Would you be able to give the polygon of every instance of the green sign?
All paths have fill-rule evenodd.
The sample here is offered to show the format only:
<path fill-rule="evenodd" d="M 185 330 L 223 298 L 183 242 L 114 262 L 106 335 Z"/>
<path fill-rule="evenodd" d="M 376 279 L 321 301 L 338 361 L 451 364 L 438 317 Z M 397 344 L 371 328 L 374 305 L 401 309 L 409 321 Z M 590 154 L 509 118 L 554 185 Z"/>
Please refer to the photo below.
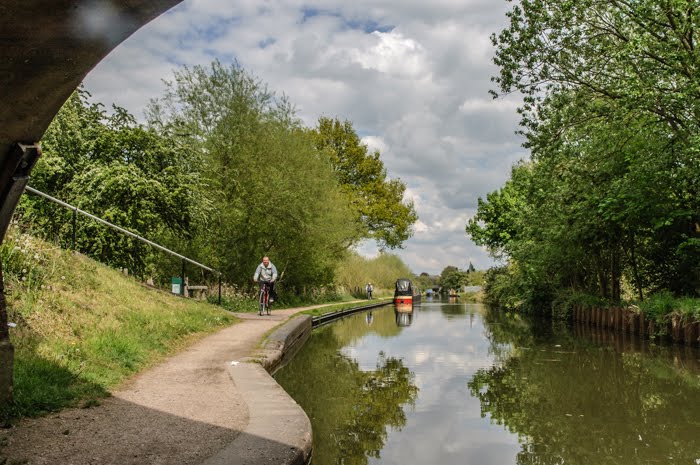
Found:
<path fill-rule="evenodd" d="M 182 278 L 180 277 L 172 277 L 171 280 L 171 292 L 174 294 L 181 294 Z"/>

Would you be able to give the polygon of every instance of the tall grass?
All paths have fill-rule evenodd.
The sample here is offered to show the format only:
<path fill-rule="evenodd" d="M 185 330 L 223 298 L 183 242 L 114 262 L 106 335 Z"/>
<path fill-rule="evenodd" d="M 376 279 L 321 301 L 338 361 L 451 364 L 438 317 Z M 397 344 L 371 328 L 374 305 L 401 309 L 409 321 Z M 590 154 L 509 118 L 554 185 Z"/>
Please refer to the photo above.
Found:
<path fill-rule="evenodd" d="M 336 275 L 336 281 L 340 287 L 346 291 L 359 297 L 364 295 L 364 290 L 367 283 L 371 282 L 375 288 L 374 295 L 378 296 L 387 295 L 393 291 L 396 280 L 400 278 L 412 278 L 413 274 L 410 269 L 398 256 L 387 253 L 381 253 L 375 258 L 365 258 L 356 253 L 350 253 L 346 259 L 339 263 Z"/>
<path fill-rule="evenodd" d="M 221 308 L 202 302 L 178 297 L 143 285 L 117 271 L 83 256 L 71 253 L 12 228 L 0 250 L 8 296 L 8 317 L 16 326 L 11 328 L 11 339 L 15 347 L 14 405 L 5 417 L 35 416 L 70 406 L 95 404 L 113 388 L 137 372 L 163 359 L 197 338 L 236 321 L 232 315 Z"/>
<path fill-rule="evenodd" d="M 655 294 L 650 296 L 644 301 L 639 304 L 640 309 L 645 313 L 646 317 L 661 322 L 668 316 L 672 314 L 679 314 L 683 319 L 691 321 L 700 321 L 700 299 L 688 297 L 675 297 L 668 291 Z"/>

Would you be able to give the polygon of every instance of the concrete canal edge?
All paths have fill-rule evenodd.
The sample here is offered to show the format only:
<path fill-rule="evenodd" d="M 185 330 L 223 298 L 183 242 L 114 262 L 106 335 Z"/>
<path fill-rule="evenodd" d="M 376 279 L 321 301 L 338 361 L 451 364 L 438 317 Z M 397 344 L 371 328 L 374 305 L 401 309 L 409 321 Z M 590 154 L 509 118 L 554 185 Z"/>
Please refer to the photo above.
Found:
<path fill-rule="evenodd" d="M 263 464 L 286 465 L 305 465 L 311 463 L 312 449 L 312 430 L 310 420 L 303 410 L 271 376 L 292 358 L 304 344 L 311 334 L 312 328 L 312 318 L 307 315 L 300 315 L 290 319 L 266 338 L 260 351 L 254 356 L 236 365 L 228 367 L 229 375 L 245 400 L 249 410 L 249 422 L 247 426 L 231 444 L 214 456 L 204 462 L 204 465 L 256 465 Z"/>
<path fill-rule="evenodd" d="M 227 368 L 229 375 L 248 406 L 249 423 L 231 444 L 214 456 L 205 461 L 202 465 L 256 465 L 263 464 L 286 465 L 307 465 L 311 463 L 313 445 L 311 423 L 304 411 L 275 380 L 272 376 L 295 356 L 311 335 L 313 327 L 361 311 L 388 305 L 391 300 L 354 308 L 314 318 L 308 315 L 298 315 L 291 318 L 266 337 L 260 349 L 251 357 Z"/>

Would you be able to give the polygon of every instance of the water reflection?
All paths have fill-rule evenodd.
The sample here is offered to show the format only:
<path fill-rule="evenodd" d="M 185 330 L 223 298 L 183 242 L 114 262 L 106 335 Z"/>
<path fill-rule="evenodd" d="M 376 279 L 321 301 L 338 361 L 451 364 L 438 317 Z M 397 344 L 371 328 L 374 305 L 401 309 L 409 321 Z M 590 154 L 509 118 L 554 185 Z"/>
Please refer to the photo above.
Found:
<path fill-rule="evenodd" d="M 531 321 L 516 315 L 487 312 L 480 305 L 428 300 L 404 313 L 390 307 L 350 317 L 317 330 L 299 355 L 278 376 L 281 385 L 300 403 L 310 417 L 314 432 L 314 465 L 437 463 L 519 464 L 700 464 L 700 350 L 657 346 L 626 336 L 614 337 L 589 328 L 569 328 L 544 321 Z M 398 320 L 411 317 L 407 325 Z"/>
<path fill-rule="evenodd" d="M 376 311 L 361 318 L 349 318 L 317 330 L 304 348 L 287 367 L 278 373 L 277 379 L 302 407 L 312 421 L 314 438 L 313 464 L 367 464 L 370 457 L 379 457 L 389 431 L 400 431 L 407 421 L 404 407 L 412 407 L 418 394 L 413 375 L 401 359 L 388 356 L 383 352 L 376 353 L 374 369 L 361 369 L 357 361 L 341 352 L 350 340 L 372 333 L 394 336 L 397 328 L 388 311 Z M 395 331 L 387 331 L 392 326 Z"/>
<path fill-rule="evenodd" d="M 396 325 L 400 327 L 405 327 L 411 325 L 413 321 L 414 314 L 413 303 L 404 304 L 394 304 L 394 310 Z"/>
<path fill-rule="evenodd" d="M 678 364 L 668 357 L 669 351 L 678 355 L 678 348 L 657 348 L 652 351 L 624 351 L 619 344 L 599 344 L 588 338 L 576 337 L 565 328 L 557 328 L 545 322 L 536 327 L 516 316 L 490 314 L 487 336 L 500 360 L 495 366 L 478 370 L 468 384 L 472 395 L 480 400 L 482 417 L 503 426 L 520 437 L 522 446 L 517 458 L 517 464 L 582 464 L 605 463 L 628 464 L 700 464 L 700 376 L 693 363 Z M 684 349 L 695 357 L 698 352 Z M 623 338 L 610 336 L 610 341 Z"/>

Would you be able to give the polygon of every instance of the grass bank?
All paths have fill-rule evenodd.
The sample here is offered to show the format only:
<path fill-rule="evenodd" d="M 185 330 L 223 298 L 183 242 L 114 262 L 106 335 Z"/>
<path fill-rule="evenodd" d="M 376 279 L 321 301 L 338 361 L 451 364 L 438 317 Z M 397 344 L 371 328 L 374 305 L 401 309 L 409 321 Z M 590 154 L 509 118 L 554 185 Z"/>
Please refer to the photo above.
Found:
<path fill-rule="evenodd" d="M 302 313 L 314 316 L 319 316 L 344 310 L 385 302 L 391 300 L 391 298 L 380 298 L 382 299 L 377 299 L 358 301 L 347 302 L 315 308 L 303 311 Z"/>
<path fill-rule="evenodd" d="M 190 299 L 184 299 L 145 286 L 113 269 L 99 263 L 11 229 L 0 251 L 6 283 L 11 340 L 15 347 L 14 386 L 14 404 L 9 412 L 2 412 L 5 417 L 37 416 L 71 406 L 94 406 L 114 388 L 133 375 L 183 348 L 203 336 L 235 322 L 235 318 L 220 307 Z"/>

